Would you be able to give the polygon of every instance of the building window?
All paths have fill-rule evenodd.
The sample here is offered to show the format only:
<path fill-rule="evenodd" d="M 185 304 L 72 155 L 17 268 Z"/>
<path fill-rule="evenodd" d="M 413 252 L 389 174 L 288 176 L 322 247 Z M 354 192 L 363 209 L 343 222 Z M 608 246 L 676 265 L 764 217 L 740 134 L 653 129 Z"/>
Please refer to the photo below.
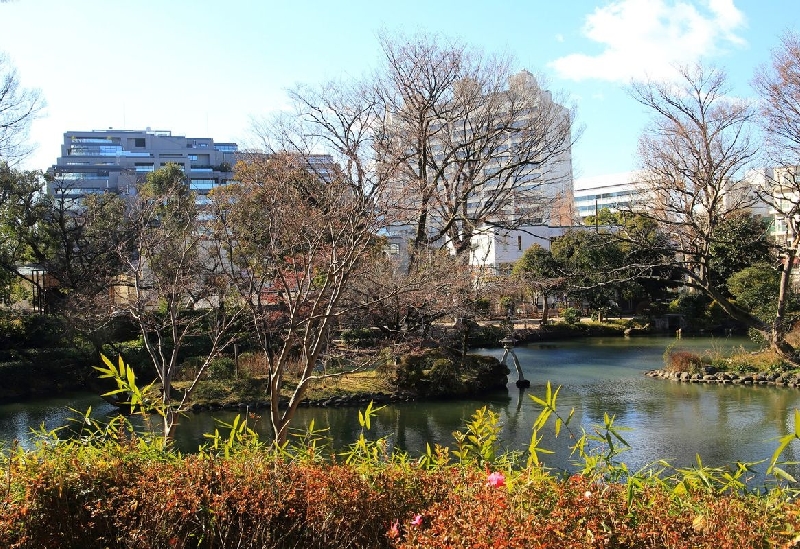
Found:
<path fill-rule="evenodd" d="M 72 146 L 68 152 L 72 156 L 119 156 L 122 152 L 122 147 L 118 145 L 100 146 L 94 145 L 96 146 Z"/>
<path fill-rule="evenodd" d="M 145 142 L 145 138 L 135 138 L 134 141 L 134 147 L 139 148 L 143 148 L 146 146 Z"/>
<path fill-rule="evenodd" d="M 221 152 L 237 152 L 239 147 L 235 144 L 231 144 L 227 143 L 229 144 L 216 144 L 214 147 L 215 150 Z"/>
<path fill-rule="evenodd" d="M 77 137 L 73 136 L 70 140 L 74 143 L 95 144 L 111 144 L 114 142 L 109 138 L 104 138 L 82 137 Z"/>
<path fill-rule="evenodd" d="M 198 159 L 198 155 L 194 154 L 189 154 L 188 157 L 189 160 L 192 161 L 197 161 Z"/>
<path fill-rule="evenodd" d="M 190 189 L 195 190 L 209 190 L 213 188 L 215 184 L 215 180 L 211 179 L 190 179 Z"/>

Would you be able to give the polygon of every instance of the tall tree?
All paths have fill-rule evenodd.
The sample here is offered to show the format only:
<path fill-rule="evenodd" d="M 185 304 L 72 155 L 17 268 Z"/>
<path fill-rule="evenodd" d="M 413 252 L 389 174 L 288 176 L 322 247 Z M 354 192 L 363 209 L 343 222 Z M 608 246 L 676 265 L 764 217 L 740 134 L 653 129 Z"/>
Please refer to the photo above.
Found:
<path fill-rule="evenodd" d="M 269 366 L 270 416 L 277 445 L 286 441 L 290 421 L 310 384 L 327 376 L 318 366 L 324 362 L 331 331 L 346 307 L 344 297 L 353 281 L 366 268 L 372 255 L 380 252 L 379 240 L 376 236 L 380 218 L 366 192 L 355 192 L 353 181 L 333 167 L 326 179 L 319 178 L 309 167 L 304 156 L 280 155 L 255 157 L 248 163 L 240 162 L 236 169 L 238 182 L 214 190 L 211 195 L 212 204 L 210 234 L 215 254 L 227 279 L 248 311 L 251 324 Z M 288 383 L 292 390 L 286 406 L 282 406 L 281 392 Z"/>
<path fill-rule="evenodd" d="M 514 74 L 510 57 L 485 55 L 456 42 L 446 42 L 433 36 L 394 39 L 385 35 L 380 38 L 385 62 L 377 88 L 384 109 L 387 114 L 378 147 L 380 161 L 386 166 L 402 205 L 407 208 L 407 221 L 415 227 L 415 243 L 419 246 L 443 240 L 458 253 L 468 251 L 476 226 L 488 221 L 509 226 L 546 217 L 544 199 L 548 185 L 565 189 L 572 173 L 568 155 L 572 141 L 572 117 L 569 111 L 553 100 L 549 92 L 541 88 L 534 77 L 526 71 Z"/>
<path fill-rule="evenodd" d="M 630 281 L 631 276 L 628 272 L 631 266 L 625 261 L 625 255 L 618 239 L 608 232 L 598 232 L 583 230 L 572 230 L 552 240 L 551 247 L 552 256 L 566 280 L 565 284 L 567 292 L 571 298 L 586 302 L 591 310 L 596 311 L 598 315 L 598 321 L 602 321 L 604 315 L 615 306 L 620 297 L 621 289 L 624 283 Z"/>
<path fill-rule="evenodd" d="M 14 163 L 29 153 L 32 149 L 26 143 L 31 122 L 44 107 L 44 102 L 38 89 L 22 88 L 18 73 L 4 54 L 0 53 L 0 161 Z"/>
<path fill-rule="evenodd" d="M 647 192 L 653 205 L 641 213 L 656 222 L 663 233 L 668 236 L 676 270 L 682 275 L 684 284 L 701 292 L 717 302 L 723 310 L 733 318 L 762 333 L 775 349 L 793 360 L 794 350 L 784 339 L 782 331 L 754 316 L 731 301 L 724 290 L 725 281 L 713 276 L 712 263 L 714 246 L 724 241 L 726 224 L 749 211 L 756 199 L 751 187 L 744 179 L 746 171 L 757 155 L 758 148 L 750 130 L 755 114 L 753 107 L 748 102 L 730 97 L 725 74 L 719 70 L 698 66 L 680 69 L 678 83 L 650 81 L 633 85 L 631 91 L 634 98 L 654 112 L 654 118 L 640 139 L 639 156 L 648 184 Z"/>
<path fill-rule="evenodd" d="M 769 237 L 768 221 L 759 216 L 743 212 L 726 219 L 720 226 L 715 239 L 712 243 L 710 249 L 709 275 L 715 285 L 720 287 L 723 291 L 727 291 L 727 280 L 734 274 L 755 264 L 767 264 L 773 262 L 775 258 L 775 245 Z"/>
<path fill-rule="evenodd" d="M 569 151 L 574 138 L 573 114 L 557 102 L 526 70 L 514 75 L 509 57 L 484 55 L 464 45 L 428 35 L 394 38 L 384 34 L 379 38 L 384 62 L 374 77 L 358 82 L 332 82 L 316 88 L 302 85 L 289 92 L 297 107 L 300 121 L 281 134 L 282 140 L 271 145 L 272 150 L 285 149 L 287 142 L 307 153 L 313 144 L 339 156 L 352 181 L 377 183 L 394 215 L 384 223 L 412 226 L 413 249 L 432 244 L 449 247 L 458 254 L 467 252 L 476 227 L 486 222 L 511 226 L 543 217 L 551 202 L 543 205 L 541 197 L 556 194 L 546 189 L 552 187 L 566 191 L 571 174 Z M 257 130 L 263 137 L 266 133 L 263 126 Z"/>
<path fill-rule="evenodd" d="M 44 216 L 45 229 L 37 241 L 31 243 L 41 265 L 54 283 L 48 294 L 48 305 L 51 311 L 65 317 L 71 329 L 81 334 L 93 343 L 98 352 L 109 341 L 108 329 L 114 325 L 112 290 L 124 268 L 121 258 L 131 254 L 130 226 L 126 222 L 126 198 L 113 193 L 87 195 L 78 200 L 56 187 L 53 193 L 45 197 L 46 210 Z"/>
<path fill-rule="evenodd" d="M 781 46 L 772 52 L 772 64 L 758 69 L 752 83 L 761 98 L 759 122 L 766 136 L 766 162 L 775 169 L 765 171 L 759 195 L 775 212 L 787 229 L 787 238 L 781 250 L 782 268 L 775 314 L 772 324 L 772 329 L 776 339 L 781 339 L 788 328 L 786 315 L 791 293 L 793 273 L 800 243 L 800 35 L 788 31 L 782 38 Z"/>

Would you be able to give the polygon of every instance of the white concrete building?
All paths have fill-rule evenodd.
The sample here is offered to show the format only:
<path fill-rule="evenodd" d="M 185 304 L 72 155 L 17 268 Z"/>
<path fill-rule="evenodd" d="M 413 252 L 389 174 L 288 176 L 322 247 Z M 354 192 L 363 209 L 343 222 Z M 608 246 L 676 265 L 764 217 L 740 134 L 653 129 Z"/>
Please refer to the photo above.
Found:
<path fill-rule="evenodd" d="M 580 220 L 594 215 L 602 209 L 607 208 L 613 212 L 624 210 L 634 210 L 647 206 L 647 195 L 646 188 L 639 178 L 640 172 L 632 171 L 585 178 L 575 179 L 574 190 L 575 211 Z"/>
<path fill-rule="evenodd" d="M 538 244 L 544 248 L 549 250 L 551 240 L 563 234 L 572 227 L 561 226 L 527 225 L 512 230 L 491 226 L 483 226 L 472 240 L 472 248 L 470 252 L 470 264 L 474 270 L 484 269 L 489 274 L 505 274 L 509 273 L 514 263 L 520 259 L 525 251 L 534 244 Z"/>

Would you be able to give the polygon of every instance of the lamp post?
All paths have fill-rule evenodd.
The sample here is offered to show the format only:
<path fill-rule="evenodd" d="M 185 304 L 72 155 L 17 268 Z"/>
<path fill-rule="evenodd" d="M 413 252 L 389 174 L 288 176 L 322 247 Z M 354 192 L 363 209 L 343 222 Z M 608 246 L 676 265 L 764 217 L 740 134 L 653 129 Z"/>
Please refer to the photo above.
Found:
<path fill-rule="evenodd" d="M 507 366 L 507 358 L 510 352 L 513 359 L 514 364 L 517 371 L 518 377 L 515 385 L 519 388 L 526 388 L 530 387 L 530 381 L 525 379 L 517 356 L 513 349 L 514 344 L 514 340 L 511 336 L 507 336 L 499 342 L 503 345 L 504 353 L 501 362 Z"/>

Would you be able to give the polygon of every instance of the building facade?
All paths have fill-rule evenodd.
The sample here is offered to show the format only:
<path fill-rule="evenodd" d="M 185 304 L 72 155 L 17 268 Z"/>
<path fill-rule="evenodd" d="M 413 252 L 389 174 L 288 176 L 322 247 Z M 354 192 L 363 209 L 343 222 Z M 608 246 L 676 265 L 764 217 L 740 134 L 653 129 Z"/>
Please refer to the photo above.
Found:
<path fill-rule="evenodd" d="M 78 198 L 90 194 L 109 192 L 127 194 L 134 192 L 136 183 L 149 173 L 169 163 L 178 164 L 187 176 L 192 190 L 196 192 L 200 200 L 215 186 L 227 183 L 233 176 L 233 166 L 237 159 L 238 145 L 234 143 L 216 143 L 210 138 L 194 138 L 174 135 L 169 131 L 129 130 L 71 131 L 65 133 L 60 155 L 50 171 L 51 180 L 48 186 L 48 191 L 69 198 Z"/>
<path fill-rule="evenodd" d="M 470 253 L 470 264 L 474 271 L 481 271 L 485 274 L 492 275 L 510 274 L 512 267 L 532 245 L 537 244 L 545 249 L 549 249 L 551 240 L 563 235 L 573 227 L 567 226 L 527 225 L 514 229 L 507 229 L 489 225 L 485 225 L 480 228 L 473 237 Z"/>
<path fill-rule="evenodd" d="M 605 208 L 612 212 L 625 211 L 635 211 L 646 206 L 648 194 L 639 172 L 633 171 L 577 179 L 574 185 L 574 194 L 575 212 L 581 222 Z"/>

